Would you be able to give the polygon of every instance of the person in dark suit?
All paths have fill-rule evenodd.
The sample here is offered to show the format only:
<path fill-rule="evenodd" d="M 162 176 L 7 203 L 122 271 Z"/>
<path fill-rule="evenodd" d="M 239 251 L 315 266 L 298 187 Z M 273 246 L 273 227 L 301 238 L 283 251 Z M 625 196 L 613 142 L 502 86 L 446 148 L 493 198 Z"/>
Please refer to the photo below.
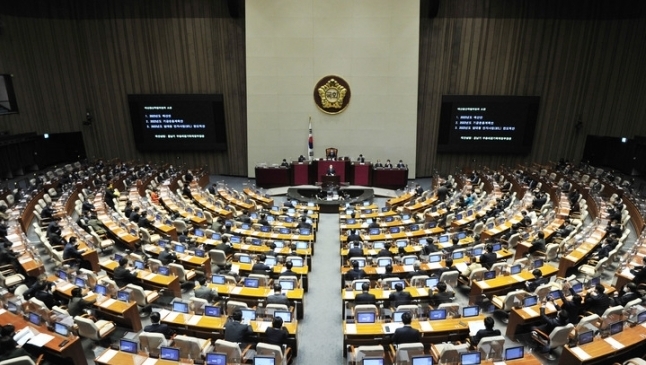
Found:
<path fill-rule="evenodd" d="M 360 154 L 357 160 L 360 163 L 364 163 L 365 161 L 365 159 L 363 155 L 361 154 Z"/>
<path fill-rule="evenodd" d="M 288 298 L 283 294 L 282 293 L 282 288 L 280 284 L 276 283 L 273 288 L 274 289 L 274 293 L 268 296 L 266 300 L 267 304 L 283 304 L 287 306 L 288 308 L 290 307 L 290 303 Z"/>
<path fill-rule="evenodd" d="M 388 159 L 384 165 L 384 168 L 393 168 L 393 165 L 389 159 Z"/>
<path fill-rule="evenodd" d="M 48 219 L 52 218 L 53 214 L 55 213 L 54 211 L 49 204 L 46 204 L 44 208 L 41 210 L 40 214 L 42 219 Z"/>
<path fill-rule="evenodd" d="M 138 223 L 140 216 L 139 211 L 140 213 L 140 207 L 135 207 L 129 217 L 129 221 L 136 223 Z"/>
<path fill-rule="evenodd" d="M 362 292 L 356 295 L 354 300 L 355 304 L 355 305 L 366 304 L 376 304 L 376 298 L 374 294 L 369 293 L 370 285 L 367 283 L 363 283 L 362 286 Z"/>
<path fill-rule="evenodd" d="M 272 270 L 271 269 L 268 265 L 267 266 L 264 262 L 266 258 L 266 254 L 260 254 L 257 256 L 257 260 L 256 262 L 252 267 L 252 271 L 253 273 L 257 273 L 264 274 Z"/>
<path fill-rule="evenodd" d="M 522 215 L 521 221 L 517 224 L 521 227 L 526 228 L 531 226 L 532 224 L 531 218 L 528 215 L 527 211 L 523 210 L 522 212 L 521 210 L 521 217 Z"/>
<path fill-rule="evenodd" d="M 18 358 L 18 357 L 27 356 L 34 361 L 33 357 L 23 348 L 18 346 L 16 342 L 14 341 L 12 336 L 5 336 L 0 339 L 0 361 Z"/>
<path fill-rule="evenodd" d="M 137 224 L 139 228 L 150 229 L 154 228 L 152 224 L 149 220 L 147 216 L 147 211 L 143 211 L 140 216 L 139 220 L 138 220 Z"/>
<path fill-rule="evenodd" d="M 170 339 L 174 332 L 167 324 L 161 324 L 160 321 L 161 318 L 159 312 L 152 312 L 150 316 L 151 324 L 144 327 L 144 332 L 158 333 L 163 334 L 166 339 Z"/>
<path fill-rule="evenodd" d="M 174 263 L 178 259 L 175 253 L 170 251 L 170 249 L 169 245 L 165 245 L 167 246 L 164 246 L 164 250 L 159 254 L 158 258 L 162 263 L 163 265 L 167 265 L 170 263 Z"/>
<path fill-rule="evenodd" d="M 265 332 L 265 337 L 264 342 L 274 345 L 280 346 L 288 344 L 289 339 L 289 334 L 287 330 L 283 326 L 283 319 L 280 317 L 274 317 L 272 321 L 272 326 L 267 328 Z"/>
<path fill-rule="evenodd" d="M 330 149 L 327 155 L 327 159 L 332 160 L 336 159 L 337 157 L 336 152 L 332 149 Z"/>
<path fill-rule="evenodd" d="M 539 231 L 536 239 L 532 241 L 531 247 L 529 247 L 528 251 L 531 255 L 537 252 L 543 252 L 543 254 L 546 250 L 546 242 L 544 238 L 544 233 L 541 231 Z"/>
<path fill-rule="evenodd" d="M 380 279 L 394 278 L 398 278 L 398 275 L 393 273 L 393 266 L 390 264 L 389 264 L 385 266 L 384 270 L 384 274 L 380 275 Z"/>
<path fill-rule="evenodd" d="M 448 195 L 449 190 L 448 189 L 447 184 L 449 183 L 444 183 L 439 186 L 436 193 L 438 202 L 442 202 L 445 201 Z"/>
<path fill-rule="evenodd" d="M 624 287 L 620 294 L 620 292 L 616 290 L 614 296 L 615 297 L 611 298 L 613 305 L 617 305 L 626 306 L 626 304 L 633 300 L 642 298 L 637 289 L 637 285 L 632 282 L 628 282 Z"/>
<path fill-rule="evenodd" d="M 71 290 L 72 297 L 69 301 L 67 307 L 67 311 L 71 317 L 81 315 L 86 308 L 92 307 L 93 302 L 85 300 L 82 296 L 82 292 L 81 288 L 76 287 Z"/>
<path fill-rule="evenodd" d="M 283 167 L 289 167 L 289 163 L 285 160 L 287 159 L 283 159 L 280 166 Z"/>
<path fill-rule="evenodd" d="M 451 292 L 447 292 L 447 284 L 443 282 L 438 282 L 437 287 L 437 292 L 433 293 L 430 297 L 430 304 L 436 307 L 444 303 L 448 303 L 452 302 L 452 299 L 455 293 Z"/>
<path fill-rule="evenodd" d="M 303 162 L 307 159 L 302 155 L 300 155 L 298 159 L 298 162 Z"/>
<path fill-rule="evenodd" d="M 417 343 L 421 341 L 421 337 L 419 331 L 411 327 L 411 323 L 412 317 L 409 312 L 404 312 L 401 317 L 404 326 L 400 328 L 396 329 L 391 339 L 392 343 L 396 344 L 411 343 Z"/>
<path fill-rule="evenodd" d="M 611 303 L 611 299 L 605 294 L 605 287 L 601 284 L 597 284 L 593 291 L 588 292 L 585 298 L 585 306 L 587 310 L 600 316 L 601 317 L 605 311 L 609 307 Z"/>
<path fill-rule="evenodd" d="M 253 329 L 249 325 L 241 323 L 242 319 L 242 311 L 238 308 L 234 310 L 234 311 L 225 326 L 224 336 L 224 340 L 231 342 L 242 343 L 249 341 L 249 337 L 253 335 Z"/>
<path fill-rule="evenodd" d="M 398 168 L 405 168 L 406 166 L 403 162 L 403 160 L 399 160 L 399 161 L 396 166 Z"/>
<path fill-rule="evenodd" d="M 350 281 L 363 278 L 364 277 L 366 277 L 366 273 L 363 269 L 359 268 L 359 262 L 355 260 L 351 260 L 352 269 L 345 273 L 345 280 Z"/>
<path fill-rule="evenodd" d="M 298 273 L 297 273 L 292 270 L 293 266 L 293 264 L 291 261 L 287 261 L 284 265 L 284 266 L 286 270 L 282 272 L 279 276 L 279 277 L 286 276 L 298 276 Z"/>
<path fill-rule="evenodd" d="M 214 247 L 216 248 L 214 249 L 223 251 L 227 255 L 231 255 L 233 252 L 233 247 L 232 247 L 228 244 L 229 238 L 228 240 L 228 236 L 222 236 L 221 238 L 221 242 Z"/>
<path fill-rule="evenodd" d="M 541 325 L 531 327 L 534 330 L 538 330 L 544 333 L 549 335 L 554 329 L 554 328 L 567 325 L 569 320 L 569 315 L 566 310 L 563 309 L 559 311 L 556 317 L 550 317 L 545 314 L 545 307 L 543 304 L 540 309 L 540 315 L 543 322 Z"/>
<path fill-rule="evenodd" d="M 355 241 L 356 242 L 352 242 L 352 247 L 349 249 L 348 254 L 348 258 L 350 259 L 354 257 L 362 257 L 363 255 L 363 250 L 361 247 L 360 243 Z"/>
<path fill-rule="evenodd" d="M 415 261 L 413 265 L 413 271 L 409 273 L 408 278 L 411 279 L 415 276 L 420 276 L 427 275 L 427 272 L 423 270 L 421 270 L 421 262 L 419 261 Z"/>
<path fill-rule="evenodd" d="M 400 282 L 395 285 L 395 291 L 389 295 L 389 301 L 391 307 L 396 308 L 401 305 L 411 304 L 413 298 L 409 292 L 403 291 L 403 286 Z"/>
<path fill-rule="evenodd" d="M 646 283 L 646 256 L 644 256 L 642 260 L 644 260 L 641 262 L 645 265 L 640 266 L 636 266 L 631 269 L 630 268 L 630 272 L 633 276 L 634 274 L 633 282 L 637 284 L 639 284 Z"/>
<path fill-rule="evenodd" d="M 390 243 L 386 242 L 384 245 L 384 248 L 383 248 L 379 251 L 377 256 L 380 257 L 392 257 L 392 253 L 389 251 L 390 247 Z"/>
<path fill-rule="evenodd" d="M 494 319 L 491 317 L 486 317 L 484 320 L 485 329 L 478 330 L 475 336 L 471 336 L 470 339 L 472 346 L 477 346 L 481 339 L 486 337 L 495 336 L 500 336 L 501 334 L 500 330 L 493 328 L 495 323 Z"/>
<path fill-rule="evenodd" d="M 336 175 L 336 172 L 333 165 L 330 164 L 326 172 L 327 177 L 328 176 L 332 176 Z"/>
<path fill-rule="evenodd" d="M 61 305 L 60 301 L 55 298 L 52 292 L 54 284 L 49 282 L 44 287 L 35 294 L 35 298 L 41 301 L 51 310 L 55 306 Z"/>
<path fill-rule="evenodd" d="M 383 168 L 383 164 L 381 163 L 379 159 L 378 159 L 376 163 L 374 165 L 375 168 Z"/>
<path fill-rule="evenodd" d="M 114 271 L 114 279 L 116 283 L 120 288 L 128 284 L 134 283 L 137 278 L 136 270 L 132 271 L 127 269 L 128 259 L 124 257 L 119 260 L 119 265 Z"/>
<path fill-rule="evenodd" d="M 371 228 L 380 228 L 380 226 L 378 222 L 377 218 L 374 218 L 373 220 L 372 218 L 368 226 L 369 230 Z"/>
<path fill-rule="evenodd" d="M 437 252 L 439 251 L 438 247 L 434 244 L 434 239 L 430 237 L 426 239 L 426 245 L 422 248 L 424 255 L 428 255 L 432 253 Z"/>
<path fill-rule="evenodd" d="M 583 298 L 574 292 L 568 284 L 566 286 L 565 283 L 563 289 L 569 288 L 572 299 L 568 300 L 563 291 L 559 291 L 559 295 L 562 300 L 562 305 L 560 305 L 554 300 L 558 298 L 549 298 L 557 310 L 563 310 L 567 311 L 568 315 L 568 322 L 577 325 L 581 317 L 579 317 L 584 311 L 584 307 L 582 306 L 582 302 Z"/>
<path fill-rule="evenodd" d="M 488 270 L 491 270 L 492 265 L 497 262 L 497 254 L 493 252 L 493 245 L 489 243 L 484 247 L 486 252 L 481 255 L 479 259 L 480 264 Z"/>
<path fill-rule="evenodd" d="M 359 235 L 356 229 L 352 229 L 351 228 L 350 233 L 347 238 L 347 242 L 354 242 L 356 241 L 363 242 L 363 240 L 360 234 Z"/>
<path fill-rule="evenodd" d="M 528 292 L 533 293 L 540 285 L 545 284 L 549 282 L 549 279 L 545 278 L 542 277 L 542 271 L 539 269 L 534 269 L 532 272 L 534 279 L 525 282 L 526 286 Z"/>
<path fill-rule="evenodd" d="M 297 228 L 301 228 L 312 229 L 312 225 L 311 224 L 307 222 L 307 218 L 306 216 L 302 216 L 299 223 L 298 224 Z"/>
<path fill-rule="evenodd" d="M 198 278 L 199 287 L 194 289 L 194 297 L 207 300 L 208 303 L 213 303 L 218 302 L 219 298 L 217 290 L 211 288 L 206 285 L 206 279 L 203 275 Z"/>

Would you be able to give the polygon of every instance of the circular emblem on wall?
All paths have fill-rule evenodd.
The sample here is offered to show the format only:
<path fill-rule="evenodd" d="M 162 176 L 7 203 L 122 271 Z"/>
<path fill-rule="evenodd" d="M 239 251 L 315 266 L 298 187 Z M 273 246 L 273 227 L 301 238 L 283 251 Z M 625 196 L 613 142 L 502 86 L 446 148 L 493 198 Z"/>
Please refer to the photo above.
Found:
<path fill-rule="evenodd" d="M 336 76 L 326 76 L 319 80 L 314 89 L 314 99 L 317 106 L 320 110 L 328 114 L 337 114 L 342 112 L 349 105 L 351 94 L 349 85 L 343 78 Z"/>

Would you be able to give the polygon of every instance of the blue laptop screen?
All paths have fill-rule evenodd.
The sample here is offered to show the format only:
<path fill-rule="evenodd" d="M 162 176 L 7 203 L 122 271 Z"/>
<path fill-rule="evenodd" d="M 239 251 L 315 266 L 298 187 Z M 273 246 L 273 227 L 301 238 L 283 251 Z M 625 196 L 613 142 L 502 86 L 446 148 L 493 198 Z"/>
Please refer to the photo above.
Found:
<path fill-rule="evenodd" d="M 167 347 L 161 347 L 159 358 L 163 360 L 174 361 L 179 361 L 180 357 L 180 350 L 179 348 Z"/>
<path fill-rule="evenodd" d="M 357 314 L 357 323 L 374 323 L 375 321 L 375 313 L 373 312 L 360 312 L 358 313 Z"/>
<path fill-rule="evenodd" d="M 434 309 L 436 310 L 431 310 L 429 313 L 429 320 L 442 320 L 446 319 L 447 314 L 446 309 Z"/>
<path fill-rule="evenodd" d="M 173 304 L 172 309 L 173 311 L 187 314 L 189 311 L 188 303 L 183 302 L 179 301 L 174 301 Z"/>
<path fill-rule="evenodd" d="M 207 353 L 206 357 L 205 362 L 206 365 L 226 365 L 227 363 L 227 355 L 223 353 Z"/>
<path fill-rule="evenodd" d="M 518 347 L 513 347 L 505 349 L 505 360 L 511 360 L 520 359 L 524 357 L 524 347 L 522 346 L 516 346 Z"/>
<path fill-rule="evenodd" d="M 137 354 L 138 350 L 138 347 L 136 342 L 124 339 L 121 339 L 120 342 L 119 346 L 120 350 L 126 352 L 134 354 Z"/>
<path fill-rule="evenodd" d="M 208 306 L 208 305 L 204 307 L 204 313 L 206 316 L 215 317 L 220 317 L 221 313 L 220 307 L 214 306 Z"/>

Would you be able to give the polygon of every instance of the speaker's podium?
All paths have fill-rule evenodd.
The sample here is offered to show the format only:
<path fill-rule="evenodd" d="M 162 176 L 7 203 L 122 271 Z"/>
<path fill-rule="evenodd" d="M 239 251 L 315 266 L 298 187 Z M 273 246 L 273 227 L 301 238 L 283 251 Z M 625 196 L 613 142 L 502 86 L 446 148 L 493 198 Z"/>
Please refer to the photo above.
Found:
<path fill-rule="evenodd" d="M 322 187 L 338 187 L 342 184 L 340 184 L 340 178 L 342 178 L 338 175 L 325 175 L 321 176 L 321 183 Z"/>

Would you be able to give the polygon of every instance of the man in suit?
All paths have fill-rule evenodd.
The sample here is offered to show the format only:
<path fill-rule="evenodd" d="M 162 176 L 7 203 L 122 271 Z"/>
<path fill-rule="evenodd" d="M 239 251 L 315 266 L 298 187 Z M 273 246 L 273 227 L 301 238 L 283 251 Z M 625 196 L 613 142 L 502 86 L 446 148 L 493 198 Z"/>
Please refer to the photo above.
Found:
<path fill-rule="evenodd" d="M 614 296 L 612 300 L 613 305 L 617 305 L 626 306 L 626 304 L 633 300 L 642 298 L 637 289 L 637 285 L 632 282 L 628 282 L 624 287 L 621 294 L 619 291 L 615 291 Z"/>
<path fill-rule="evenodd" d="M 360 154 L 357 160 L 360 163 L 364 163 L 365 161 L 365 159 L 363 155 L 361 154 Z"/>
<path fill-rule="evenodd" d="M 82 292 L 81 288 L 74 287 L 71 292 L 72 297 L 69 301 L 67 307 L 68 312 L 72 317 L 77 316 L 83 314 L 84 309 L 92 307 L 93 301 L 88 301 L 83 299 Z"/>
<path fill-rule="evenodd" d="M 228 236 L 222 236 L 221 239 L 221 243 L 217 244 L 215 247 L 216 250 L 219 250 L 224 251 L 226 255 L 231 255 L 233 252 L 233 247 L 231 247 L 228 243 L 229 241 Z"/>
<path fill-rule="evenodd" d="M 345 280 L 350 281 L 363 278 L 364 277 L 366 277 L 366 273 L 363 269 L 359 268 L 359 262 L 355 260 L 351 260 L 352 269 L 345 273 Z"/>
<path fill-rule="evenodd" d="M 159 254 L 158 258 L 162 263 L 163 265 L 167 265 L 176 261 L 177 257 L 175 253 L 170 251 L 170 249 L 169 245 L 165 245 L 163 251 Z"/>
<path fill-rule="evenodd" d="M 377 256 L 380 257 L 392 257 L 392 253 L 389 251 L 390 247 L 390 243 L 386 242 L 384 245 L 384 247 L 379 251 Z"/>
<path fill-rule="evenodd" d="M 403 291 L 403 286 L 400 282 L 395 285 L 395 291 L 389 295 L 389 301 L 391 307 L 396 308 L 401 305 L 411 304 L 412 300 L 412 296 L 409 292 Z"/>
<path fill-rule="evenodd" d="M 302 216 L 299 223 L 297 227 L 300 228 L 312 229 L 312 225 L 311 224 L 307 222 L 307 218 L 306 216 Z"/>
<path fill-rule="evenodd" d="M 271 271 L 271 268 L 267 265 L 264 262 L 266 258 L 266 254 L 260 254 L 257 256 L 257 260 L 256 262 L 252 267 L 252 272 L 254 273 L 265 274 Z"/>
<path fill-rule="evenodd" d="M 253 329 L 249 325 L 241 323 L 242 319 L 242 311 L 238 308 L 234 310 L 234 311 L 228 321 L 226 322 L 224 334 L 224 340 L 231 342 L 241 343 L 248 342 L 249 338 L 253 335 Z"/>
<path fill-rule="evenodd" d="M 52 292 L 54 285 L 53 283 L 48 282 L 44 287 L 35 294 L 35 298 L 41 301 L 51 310 L 55 306 L 61 305 L 60 301 L 55 298 Z"/>
<path fill-rule="evenodd" d="M 1 338 L 0 341 L 0 361 L 3 361 L 13 359 L 24 356 L 28 356 L 32 361 L 35 361 L 29 353 L 23 348 L 18 346 L 18 345 L 13 339 L 13 337 L 8 335 Z"/>
<path fill-rule="evenodd" d="M 209 303 L 213 303 L 218 302 L 219 298 L 217 290 L 211 288 L 206 285 L 206 279 L 203 275 L 198 278 L 199 287 L 194 289 L 194 295 L 196 298 L 205 299 Z"/>
<path fill-rule="evenodd" d="M 479 259 L 480 264 L 488 270 L 491 270 L 492 265 L 497 262 L 497 254 L 493 252 L 493 245 L 489 243 L 484 247 L 486 252 L 481 255 Z"/>
<path fill-rule="evenodd" d="M 298 159 L 298 162 L 303 162 L 307 159 L 302 155 L 300 155 Z"/>
<path fill-rule="evenodd" d="M 399 161 L 396 166 L 398 168 L 405 168 L 406 166 L 403 162 L 403 160 L 399 160 Z"/>
<path fill-rule="evenodd" d="M 585 298 L 585 305 L 587 310 L 600 316 L 602 316 L 605 311 L 609 307 L 611 303 L 611 299 L 605 294 L 605 287 L 601 284 L 597 284 L 593 291 L 588 292 Z"/>
<path fill-rule="evenodd" d="M 363 242 L 363 240 L 360 234 L 359 235 L 356 229 L 352 229 L 349 234 L 347 238 L 347 242 L 354 242 L 356 241 Z"/>
<path fill-rule="evenodd" d="M 336 172 L 333 165 L 330 164 L 327 170 L 326 175 L 328 176 L 332 176 L 336 175 Z"/>
<path fill-rule="evenodd" d="M 356 295 L 354 300 L 355 304 L 355 305 L 366 304 L 376 304 L 376 298 L 374 294 L 369 293 L 370 285 L 367 283 L 363 283 L 362 286 L 362 292 Z"/>
<path fill-rule="evenodd" d="M 285 160 L 287 159 L 283 159 L 280 166 L 283 167 L 289 167 L 289 163 Z"/>
<path fill-rule="evenodd" d="M 374 165 L 375 168 L 383 168 L 383 164 L 381 163 L 379 159 L 378 159 L 376 163 Z"/>
<path fill-rule="evenodd" d="M 330 149 L 327 155 L 327 159 L 330 160 L 335 160 L 337 156 L 336 157 L 336 152 L 332 149 Z"/>
<path fill-rule="evenodd" d="M 532 272 L 534 278 L 533 280 L 529 280 L 525 282 L 526 286 L 528 292 L 533 293 L 540 285 L 545 284 L 549 282 L 549 279 L 543 278 L 542 275 L 542 271 L 539 269 L 534 269 Z"/>
<path fill-rule="evenodd" d="M 388 159 L 384 165 L 384 168 L 392 168 L 393 166 L 390 160 Z"/>
<path fill-rule="evenodd" d="M 140 213 L 140 207 L 135 207 L 129 217 L 129 221 L 136 223 L 138 223 L 140 216 L 139 211 Z"/>
<path fill-rule="evenodd" d="M 539 231 L 535 240 L 533 240 L 531 245 L 528 250 L 529 253 L 532 254 L 539 252 L 543 252 L 543 254 L 546 250 L 546 242 L 544 238 L 544 233 L 541 231 Z"/>
<path fill-rule="evenodd" d="M 363 255 L 363 250 L 359 242 L 355 241 L 351 243 L 352 247 L 349 249 L 348 254 L 348 258 L 350 259 L 354 257 L 362 257 Z"/>
<path fill-rule="evenodd" d="M 445 184 L 441 184 L 438 188 L 436 194 L 439 202 L 441 202 L 445 201 L 448 195 L 449 189 L 448 191 L 447 183 L 443 183 Z"/>
<path fill-rule="evenodd" d="M 645 255 L 642 259 L 642 263 L 645 265 L 640 266 L 636 266 L 631 269 L 630 273 L 634 275 L 633 282 L 637 284 L 639 284 L 646 283 L 646 257 Z"/>
<path fill-rule="evenodd" d="M 286 345 L 289 340 L 289 334 L 287 330 L 283 326 L 283 319 L 280 317 L 274 317 L 272 321 L 272 325 L 266 329 L 265 333 L 265 337 L 263 342 L 279 346 Z"/>
<path fill-rule="evenodd" d="M 268 296 L 267 299 L 267 304 L 283 304 L 287 306 L 288 308 L 290 307 L 290 303 L 288 298 L 283 294 L 281 293 L 282 289 L 281 284 L 278 283 L 274 284 L 274 293 Z"/>
<path fill-rule="evenodd" d="M 500 330 L 493 328 L 495 323 L 494 319 L 491 317 L 486 317 L 484 320 L 485 329 L 478 330 L 475 336 L 470 337 L 470 341 L 473 347 L 477 346 L 481 339 L 486 337 L 495 336 L 500 336 L 501 334 Z"/>
<path fill-rule="evenodd" d="M 385 272 L 380 277 L 380 279 L 394 278 L 398 278 L 398 275 L 393 273 L 393 267 L 391 264 L 389 264 L 384 267 Z"/>
<path fill-rule="evenodd" d="M 167 324 L 161 324 L 160 321 L 161 318 L 159 312 L 153 312 L 150 316 L 151 324 L 144 327 L 144 332 L 158 333 L 163 334 L 166 339 L 170 339 L 175 331 L 171 330 Z"/>
<path fill-rule="evenodd" d="M 371 219 L 369 224 L 368 226 L 369 230 L 371 228 L 380 228 L 380 226 L 378 222 L 377 218 L 372 218 L 374 219 Z"/>
<path fill-rule="evenodd" d="M 114 274 L 113 276 L 116 283 L 120 288 L 128 284 L 134 283 L 137 278 L 136 270 L 132 271 L 128 270 L 127 266 L 128 262 L 127 258 L 124 257 L 119 260 L 119 266 L 114 270 Z"/>
<path fill-rule="evenodd" d="M 454 295 L 454 292 L 447 292 L 447 284 L 443 282 L 438 282 L 437 287 L 437 292 L 433 293 L 430 297 L 430 304 L 433 306 L 438 306 L 444 303 L 450 303 Z"/>
<path fill-rule="evenodd" d="M 396 344 L 411 343 L 417 343 L 421 341 L 421 337 L 419 331 L 411 327 L 411 323 L 412 317 L 409 312 L 406 312 L 401 315 L 403 327 L 396 329 L 392 337 L 392 343 Z"/>

